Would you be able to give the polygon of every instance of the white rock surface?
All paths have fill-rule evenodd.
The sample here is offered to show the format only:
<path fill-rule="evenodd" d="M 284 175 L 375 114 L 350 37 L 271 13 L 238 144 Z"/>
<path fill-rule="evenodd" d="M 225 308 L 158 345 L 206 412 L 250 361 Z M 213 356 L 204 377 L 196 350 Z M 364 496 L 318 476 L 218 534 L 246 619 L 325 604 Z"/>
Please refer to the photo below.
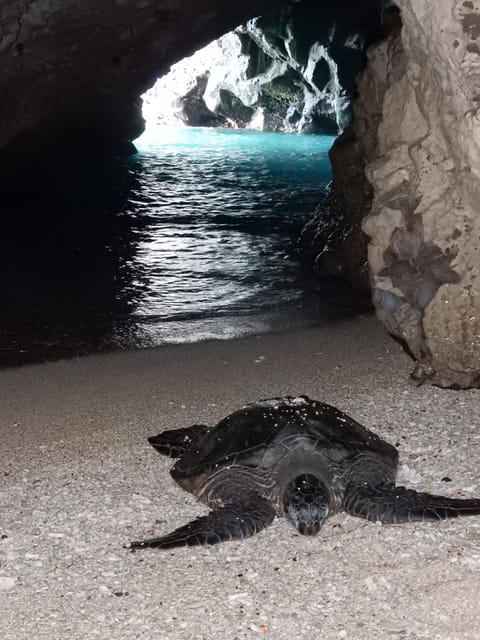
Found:
<path fill-rule="evenodd" d="M 414 376 L 420 380 L 427 378 L 440 385 L 479 386 L 480 379 L 480 2 L 476 0 L 397 0 L 403 23 L 400 37 L 396 34 L 369 52 L 369 68 L 360 86 L 365 102 L 369 93 L 382 98 L 382 109 L 373 151 L 367 154 L 367 176 L 374 188 L 373 206 L 362 226 L 370 237 L 369 260 L 377 313 L 390 331 L 405 340 L 418 361 Z"/>

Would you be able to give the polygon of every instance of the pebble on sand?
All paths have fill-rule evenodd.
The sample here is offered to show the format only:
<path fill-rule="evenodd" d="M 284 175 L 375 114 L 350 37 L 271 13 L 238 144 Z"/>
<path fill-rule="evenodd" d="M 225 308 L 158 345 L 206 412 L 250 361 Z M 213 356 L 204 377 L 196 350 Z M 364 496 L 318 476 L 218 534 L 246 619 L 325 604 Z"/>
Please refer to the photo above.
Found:
<path fill-rule="evenodd" d="M 6 576 L 0 576 L 0 591 L 8 591 L 14 588 L 16 580 L 14 578 Z"/>

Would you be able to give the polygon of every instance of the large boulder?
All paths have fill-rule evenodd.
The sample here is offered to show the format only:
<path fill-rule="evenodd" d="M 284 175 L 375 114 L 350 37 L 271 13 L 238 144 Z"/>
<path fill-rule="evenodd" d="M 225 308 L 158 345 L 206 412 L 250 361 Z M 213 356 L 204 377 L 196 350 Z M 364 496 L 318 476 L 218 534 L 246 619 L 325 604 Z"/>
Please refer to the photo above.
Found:
<path fill-rule="evenodd" d="M 368 68 L 359 85 L 361 114 L 352 136 L 357 145 L 357 156 L 349 149 L 348 162 L 365 168 L 367 178 L 373 189 L 373 202 L 363 222 L 363 229 L 369 238 L 368 258 L 373 296 L 378 315 L 390 332 L 405 342 L 417 362 L 412 377 L 419 382 L 427 380 L 442 386 L 468 387 L 480 385 L 480 51 L 480 16 L 478 2 L 449 0 L 397 0 L 403 23 L 401 34 L 395 32 L 385 41 L 371 48 L 368 55 Z M 344 160 L 337 158 L 339 167 Z"/>

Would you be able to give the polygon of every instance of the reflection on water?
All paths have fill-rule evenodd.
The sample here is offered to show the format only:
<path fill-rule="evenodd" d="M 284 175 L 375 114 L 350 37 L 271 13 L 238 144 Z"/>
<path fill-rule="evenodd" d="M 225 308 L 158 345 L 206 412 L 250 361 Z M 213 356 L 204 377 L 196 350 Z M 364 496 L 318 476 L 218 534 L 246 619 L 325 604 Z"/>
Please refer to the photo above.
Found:
<path fill-rule="evenodd" d="M 179 129 L 173 132 L 160 132 L 158 139 L 141 140 L 142 152 L 133 157 L 86 169 L 72 166 L 61 159 L 50 170 L 49 184 L 43 176 L 5 203 L 7 226 L 1 237 L 0 292 L 3 307 L 0 329 L 0 362 L 6 364 L 105 350 L 236 336 L 328 319 L 348 312 L 349 298 L 326 282 L 313 281 L 290 252 L 303 223 L 315 207 L 321 186 L 328 182 L 330 171 L 327 154 L 332 138 L 238 131 Z"/>

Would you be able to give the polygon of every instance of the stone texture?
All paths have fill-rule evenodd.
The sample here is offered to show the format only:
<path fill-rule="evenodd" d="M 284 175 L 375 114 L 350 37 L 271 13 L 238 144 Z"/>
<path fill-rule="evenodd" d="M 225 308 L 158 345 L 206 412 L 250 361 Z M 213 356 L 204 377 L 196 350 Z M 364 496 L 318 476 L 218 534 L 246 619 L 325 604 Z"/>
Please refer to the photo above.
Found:
<path fill-rule="evenodd" d="M 335 250 L 338 260 L 342 265 L 342 272 L 356 289 L 365 290 L 370 289 L 367 253 L 368 238 L 361 229 L 362 221 L 371 209 L 373 196 L 372 186 L 366 176 L 365 170 L 368 163 L 378 158 L 377 133 L 382 118 L 383 102 L 388 83 L 387 74 L 388 61 L 398 59 L 398 36 L 401 25 L 396 8 L 384 13 L 384 24 L 385 36 L 389 33 L 394 33 L 395 37 L 385 38 L 367 51 L 367 65 L 357 79 L 358 95 L 353 106 L 352 125 L 337 139 L 330 152 L 335 193 L 348 233 L 336 243 Z"/>
<path fill-rule="evenodd" d="M 226 116 L 227 122 L 220 121 L 220 126 L 245 127 L 249 125 L 268 131 L 289 131 L 337 135 L 349 122 L 356 77 L 363 65 L 364 44 L 378 38 L 381 27 L 381 0 L 339 0 L 335 3 L 319 3 L 314 1 L 288 2 L 227 34 L 196 53 L 192 58 L 180 62 L 167 78 L 161 78 L 150 94 L 157 104 L 159 96 L 165 96 L 166 111 L 158 114 L 159 121 L 168 123 L 176 118 L 193 125 L 198 122 L 203 126 L 217 126 L 219 120 L 215 115 Z"/>
<path fill-rule="evenodd" d="M 372 110 L 364 105 L 368 95 L 380 97 L 381 111 L 370 148 L 362 137 L 367 177 L 373 187 L 373 204 L 363 223 L 363 228 L 370 238 L 368 253 L 374 301 L 378 315 L 391 332 L 406 342 L 417 361 L 413 378 L 419 382 L 427 379 L 438 385 L 463 387 L 480 386 L 480 86 L 480 2 L 448 0 L 398 0 L 404 26 L 401 33 L 374 47 L 369 54 L 368 86 L 361 84 L 363 121 L 374 122 L 374 117 L 364 118 Z"/>

